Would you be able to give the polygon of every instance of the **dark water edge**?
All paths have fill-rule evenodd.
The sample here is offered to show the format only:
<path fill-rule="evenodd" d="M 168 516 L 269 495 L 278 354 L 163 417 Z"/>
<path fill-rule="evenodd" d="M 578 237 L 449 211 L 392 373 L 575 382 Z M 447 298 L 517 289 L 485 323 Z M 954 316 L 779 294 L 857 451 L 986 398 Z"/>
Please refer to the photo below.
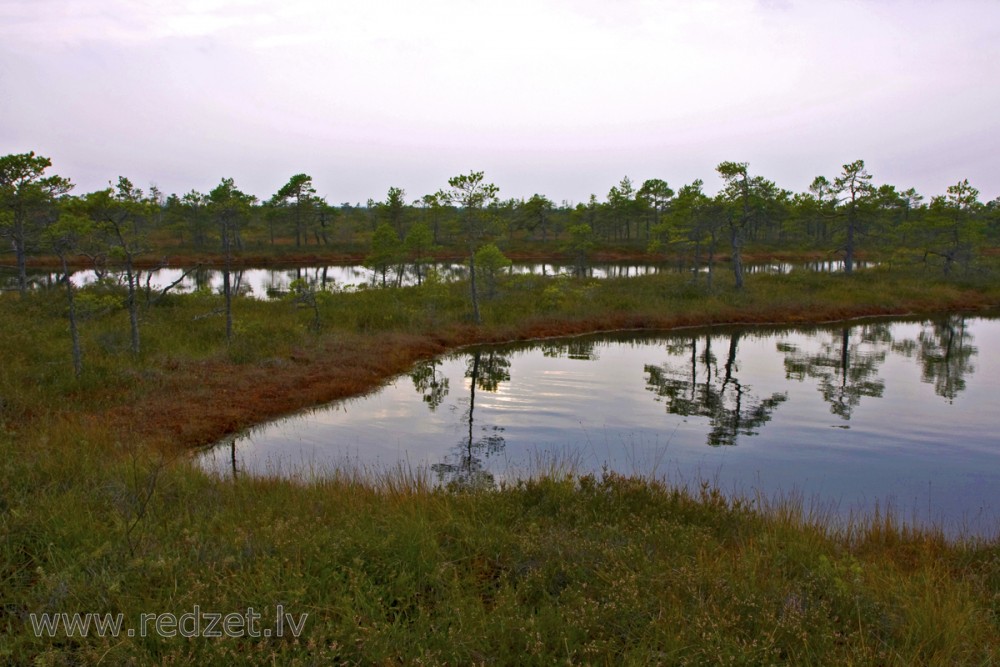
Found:
<path fill-rule="evenodd" d="M 420 365 L 367 396 L 335 403 L 260 426 L 200 455 L 201 465 L 222 475 L 322 476 L 335 469 L 409 469 L 442 484 L 493 485 L 553 469 L 600 475 L 606 470 L 694 487 L 705 481 L 733 495 L 796 498 L 838 519 L 890 510 L 903 522 L 941 527 L 948 534 L 994 535 L 1000 506 L 1000 414 L 995 408 L 1000 382 L 1000 365 L 992 352 L 1000 343 L 1000 320 L 955 314 L 922 320 L 866 320 L 809 328 L 758 327 L 693 329 L 668 334 L 630 333 L 471 348 Z"/>

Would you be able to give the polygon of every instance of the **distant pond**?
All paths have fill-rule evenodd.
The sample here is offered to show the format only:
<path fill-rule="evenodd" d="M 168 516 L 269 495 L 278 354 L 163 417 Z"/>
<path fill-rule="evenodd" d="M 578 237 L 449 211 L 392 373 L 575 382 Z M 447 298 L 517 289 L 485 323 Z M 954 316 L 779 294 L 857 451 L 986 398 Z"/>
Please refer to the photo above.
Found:
<path fill-rule="evenodd" d="M 322 265 L 290 268 L 248 268 L 232 271 L 233 283 L 242 294 L 255 298 L 264 299 L 279 297 L 287 293 L 293 280 L 302 279 L 318 285 L 342 289 L 363 286 L 380 286 L 383 282 L 380 274 L 361 265 Z M 152 290 L 160 290 L 176 282 L 175 291 L 181 293 L 202 289 L 218 292 L 223 288 L 222 270 L 205 267 L 196 269 L 176 267 L 142 271 L 139 280 L 144 287 L 148 283 Z M 597 279 L 627 277 L 681 271 L 675 263 L 597 262 L 588 267 L 586 276 Z M 835 272 L 843 270 L 843 262 L 838 260 L 795 264 L 787 263 L 751 263 L 745 266 L 748 273 L 786 273 L 796 270 Z M 573 274 L 573 265 L 559 263 L 517 262 L 511 266 L 510 273 L 545 275 Z M 467 265 L 459 262 L 439 262 L 430 264 L 444 280 L 463 279 L 467 274 Z M 58 272 L 33 270 L 29 272 L 29 281 L 36 288 L 54 287 L 62 275 Z M 399 276 L 395 270 L 388 271 L 386 285 L 415 285 L 419 281 L 415 270 L 407 264 Z M 94 270 L 78 270 L 71 275 L 75 285 L 82 286 L 95 282 L 100 276 Z M 16 274 L 9 266 L 0 269 L 0 287 L 9 291 L 17 288 Z M 728 264 L 716 265 L 716 271 L 725 272 L 729 270 Z M 118 280 L 124 280 L 119 274 L 109 272 L 108 276 Z M 858 263 L 858 268 L 864 268 L 865 263 Z"/>
<path fill-rule="evenodd" d="M 316 476 L 339 466 L 422 469 L 439 483 L 494 484 L 556 466 L 599 475 L 605 470 L 663 478 L 675 484 L 712 483 L 727 493 L 796 494 L 842 517 L 891 508 L 902 521 L 940 525 L 950 534 L 994 535 L 1000 525 L 1000 319 L 955 314 L 916 321 L 862 321 L 812 328 L 696 328 L 667 334 L 629 333 L 472 348 L 419 365 L 367 396 L 335 403 L 262 425 L 199 454 L 200 464 L 221 475 Z"/>

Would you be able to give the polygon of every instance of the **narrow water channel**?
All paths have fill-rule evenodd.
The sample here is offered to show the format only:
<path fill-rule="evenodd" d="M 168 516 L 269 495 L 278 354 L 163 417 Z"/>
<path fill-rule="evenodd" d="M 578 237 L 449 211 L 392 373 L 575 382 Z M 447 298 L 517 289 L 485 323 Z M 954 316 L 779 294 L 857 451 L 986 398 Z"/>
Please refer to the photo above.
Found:
<path fill-rule="evenodd" d="M 293 281 L 300 280 L 325 288 L 348 289 L 364 286 L 378 287 L 383 285 L 381 274 L 361 265 L 323 265 L 289 268 L 248 268 L 235 270 L 231 278 L 238 292 L 251 298 L 266 299 L 280 297 L 287 294 Z M 218 293 L 222 289 L 223 279 L 221 270 L 209 268 L 177 267 L 140 272 L 140 285 L 155 292 L 170 286 L 177 294 L 203 289 Z M 586 277 L 599 279 L 632 277 L 668 272 L 683 271 L 672 263 L 602 262 L 592 264 L 586 271 Z M 421 277 L 410 264 L 386 272 L 385 286 L 416 285 L 431 268 L 444 280 L 464 279 L 467 274 L 467 266 L 459 262 L 437 262 L 421 268 Z M 843 270 L 843 262 L 839 261 L 796 263 L 751 263 L 745 266 L 747 273 L 785 274 L 797 270 L 824 272 L 838 272 Z M 530 274 L 552 276 L 573 274 L 575 268 L 571 264 L 526 262 L 516 262 L 508 270 L 514 274 Z M 80 270 L 72 273 L 72 280 L 77 287 L 89 285 L 102 278 L 122 282 L 124 278 L 114 272 L 98 273 L 92 270 Z M 39 289 L 52 288 L 58 285 L 62 275 L 57 272 L 32 270 L 28 277 L 32 286 Z M 11 291 L 17 288 L 16 276 L 12 269 L 5 270 L 0 266 L 0 288 Z M 728 266 L 716 266 L 715 271 L 726 271 Z M 860 261 L 857 268 L 863 268 L 867 265 Z"/>

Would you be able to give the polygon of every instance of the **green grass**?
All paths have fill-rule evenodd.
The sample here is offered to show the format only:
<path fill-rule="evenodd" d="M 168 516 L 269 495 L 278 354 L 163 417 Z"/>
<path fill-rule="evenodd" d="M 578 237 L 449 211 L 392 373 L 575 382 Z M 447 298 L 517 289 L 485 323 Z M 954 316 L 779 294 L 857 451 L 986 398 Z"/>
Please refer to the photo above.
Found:
<path fill-rule="evenodd" d="M 3 658 L 40 664 L 157 664 L 223 664 L 242 661 L 289 664 L 483 663 L 488 664 L 614 663 L 735 664 L 991 664 L 998 656 L 996 544 L 949 544 L 931 534 L 892 535 L 871 527 L 849 535 L 802 523 L 796 513 L 731 502 L 707 488 L 695 496 L 652 482 L 615 476 L 543 478 L 492 491 L 437 491 L 407 475 L 360 476 L 349 472 L 307 486 L 279 480 L 214 480 L 183 463 L 162 467 L 156 458 L 113 443 L 94 443 L 71 429 L 56 429 L 45 453 L 19 450 L 9 437 L 2 442 L 6 483 L 2 534 L 6 623 Z M 25 614 L 50 611 L 120 613 L 136 628 L 141 613 L 260 610 L 270 615 L 279 602 L 292 614 L 309 613 L 302 639 L 33 638 L 25 629 Z M 123 449 L 116 461 L 100 448 Z"/>
<path fill-rule="evenodd" d="M 907 530 L 888 517 L 841 526 L 791 500 L 728 500 L 708 486 L 692 494 L 650 480 L 552 473 L 494 490 L 438 490 L 412 471 L 343 471 L 312 483 L 246 478 L 220 481 L 190 464 L 182 447 L 164 447 L 143 423 L 111 418 L 148 404 L 182 403 L 192 418 L 209 409 L 199 370 L 208 367 L 248 394 L 247 379 L 286 373 L 290 393 L 325 366 L 377 383 L 358 355 L 385 358 L 432 338 L 438 346 L 607 327 L 805 319 L 1000 304 L 1000 290 L 989 274 L 960 282 L 893 270 L 847 277 L 797 274 L 781 277 L 751 276 L 744 293 L 733 292 L 722 275 L 713 293 L 673 275 L 602 281 L 545 280 L 527 275 L 503 283 L 499 299 L 483 304 L 484 326 L 470 326 L 464 284 L 333 294 L 323 305 L 321 331 L 310 329 L 311 313 L 286 303 L 237 302 L 237 342 L 227 347 L 216 296 L 175 296 L 142 313 L 142 354 L 129 355 L 127 317 L 120 308 L 83 320 L 85 373 L 74 379 L 61 294 L 0 297 L 0 400 L 0 662 L 15 664 L 795 664 L 992 664 L 1000 661 L 1000 543 L 945 540 L 939 533 Z M 266 629 L 277 604 L 293 615 L 309 613 L 301 638 L 34 637 L 28 615 L 46 612 L 124 614 L 126 627 L 137 627 L 142 613 L 261 611 Z"/>

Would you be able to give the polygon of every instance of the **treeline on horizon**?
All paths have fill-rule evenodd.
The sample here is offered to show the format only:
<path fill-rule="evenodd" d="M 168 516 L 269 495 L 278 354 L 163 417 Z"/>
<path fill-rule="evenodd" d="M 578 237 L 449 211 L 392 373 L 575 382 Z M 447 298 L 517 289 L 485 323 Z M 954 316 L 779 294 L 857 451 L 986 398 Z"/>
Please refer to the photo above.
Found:
<path fill-rule="evenodd" d="M 212 191 L 166 195 L 153 185 L 144 192 L 124 176 L 104 190 L 75 195 L 70 179 L 48 173 L 52 161 L 32 153 L 0 156 L 0 233 L 6 254 L 13 251 L 23 292 L 26 261 L 30 255 L 89 258 L 96 263 L 132 264 L 141 254 L 188 253 L 235 255 L 246 251 L 339 249 L 366 254 L 371 265 L 383 268 L 406 257 L 416 259 L 452 248 L 472 257 L 478 248 L 494 243 L 502 247 L 565 255 L 580 265 L 594 249 L 611 248 L 679 259 L 692 267 L 711 266 L 723 252 L 732 262 L 738 288 L 742 285 L 741 253 L 748 245 L 759 249 L 841 253 L 849 273 L 858 253 L 908 252 L 949 272 L 957 266 L 968 266 L 981 247 L 1000 243 L 1000 198 L 984 203 L 966 179 L 927 199 L 912 188 L 903 190 L 889 184 L 875 185 L 862 160 L 846 164 L 834 178 L 816 177 L 806 192 L 794 193 L 753 172 L 747 163 L 725 162 L 715 168 L 723 186 L 714 197 L 705 193 L 702 179 L 676 188 L 657 178 L 634 184 L 627 176 L 611 187 L 603 201 L 593 194 L 586 203 L 558 205 L 541 193 L 526 199 L 505 199 L 480 171 L 452 178 L 443 189 L 410 200 L 402 188 L 390 187 L 384 199 L 362 205 L 333 205 L 317 194 L 311 175 L 295 174 L 266 201 L 242 191 L 227 177 Z"/>

